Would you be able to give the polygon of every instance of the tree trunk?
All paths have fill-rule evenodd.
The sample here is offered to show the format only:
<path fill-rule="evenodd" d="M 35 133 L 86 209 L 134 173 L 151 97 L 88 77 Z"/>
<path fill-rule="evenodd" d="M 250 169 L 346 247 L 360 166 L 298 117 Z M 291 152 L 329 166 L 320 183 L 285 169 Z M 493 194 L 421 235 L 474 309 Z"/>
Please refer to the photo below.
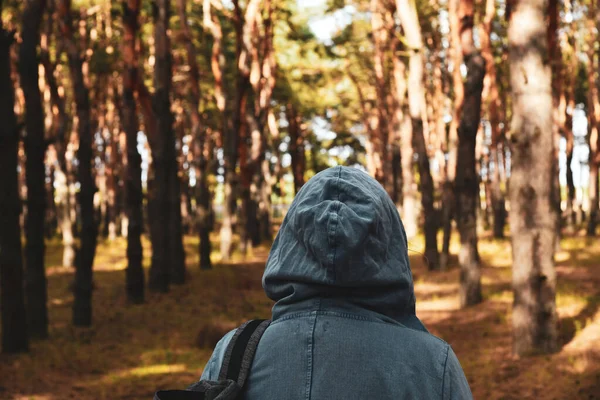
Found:
<path fill-rule="evenodd" d="M 511 140 L 512 144 L 511 173 L 509 193 L 511 203 L 510 214 L 513 261 L 513 352 L 522 355 L 538 351 L 551 352 L 557 350 L 557 337 L 555 295 L 556 276 L 553 257 L 556 243 L 556 210 L 553 197 L 552 180 L 558 169 L 554 162 L 554 142 L 552 127 L 551 71 L 547 61 L 547 51 L 544 0 L 516 1 L 513 6 L 508 29 L 510 70 L 513 105 L 512 129 Z"/>
<path fill-rule="evenodd" d="M 49 165 L 48 172 L 45 176 L 45 194 L 47 207 L 45 219 L 45 227 L 44 225 L 45 238 L 50 239 L 54 238 L 54 237 L 57 232 L 57 219 L 56 204 L 54 200 L 55 169 L 54 165 Z"/>
<path fill-rule="evenodd" d="M 390 194 L 392 194 L 391 183 L 391 170 L 388 147 L 389 127 L 389 111 L 386 103 L 387 91 L 387 87 L 385 69 L 385 50 L 389 44 L 387 28 L 384 25 L 384 6 L 381 0 L 370 0 L 370 8 L 374 58 L 373 63 L 375 79 L 377 118 L 377 122 L 375 132 L 371 140 L 374 146 L 375 158 L 378 162 L 375 165 L 375 177 Z"/>
<path fill-rule="evenodd" d="M 227 153 L 232 134 L 228 128 L 226 112 L 226 98 L 224 94 L 223 85 L 224 57 L 222 57 L 222 40 L 223 36 L 219 19 L 211 13 L 211 4 L 210 0 L 203 0 L 203 25 L 211 34 L 213 38 L 213 42 L 211 54 L 211 68 L 215 81 L 214 89 L 217 108 L 221 115 L 221 136 L 223 144 L 223 151 L 229 155 L 224 157 L 225 168 L 224 179 L 224 190 L 223 215 L 220 233 L 221 238 L 220 249 L 222 259 L 226 260 L 230 257 L 232 241 L 232 217 L 229 206 L 232 196 L 232 188 L 231 181 L 233 174 L 228 175 L 229 167 L 231 156 Z M 235 162 L 233 168 L 235 172 Z"/>
<path fill-rule="evenodd" d="M 80 186 L 79 200 L 81 213 L 81 244 L 76 257 L 76 268 L 74 286 L 73 321 L 74 326 L 90 326 L 92 321 L 92 297 L 93 263 L 95 255 L 97 240 L 97 227 L 94 218 L 94 207 L 93 200 L 96 189 L 92 173 L 92 138 L 90 114 L 89 91 L 84 81 L 82 59 L 80 55 L 80 50 L 74 41 L 71 17 L 71 0 L 62 0 L 57 3 L 60 17 L 61 31 L 67 52 L 70 73 L 73 87 L 78 123 L 79 148 L 77 153 L 79 162 L 78 175 Z"/>
<path fill-rule="evenodd" d="M 48 18 L 47 24 L 40 52 L 40 60 L 44 68 L 45 80 L 49 89 L 52 106 L 56 108 L 56 113 L 53 113 L 52 132 L 52 138 L 54 142 L 58 164 L 56 171 L 56 184 L 57 218 L 62 236 L 63 252 L 62 263 L 63 267 L 70 268 L 74 266 L 75 252 L 73 230 L 73 222 L 71 215 L 69 176 L 66 154 L 68 139 L 66 134 L 68 129 L 64 100 L 59 94 L 59 87 L 54 76 L 55 65 L 50 61 L 49 42 L 52 31 L 52 18 Z M 53 15 L 52 7 L 49 11 L 49 15 Z"/>
<path fill-rule="evenodd" d="M 291 166 L 294 183 L 294 188 L 296 195 L 304 183 L 304 174 L 306 167 L 306 163 L 304 137 L 301 130 L 300 123 L 300 118 L 295 107 L 292 103 L 288 103 L 286 107 L 286 117 L 288 121 L 288 132 L 290 139 L 289 151 L 291 158 Z"/>
<path fill-rule="evenodd" d="M 261 75 L 258 53 L 258 43 L 260 39 L 260 33 L 258 27 L 258 22 L 260 18 L 260 1 L 252 0 L 247 2 L 243 18 L 237 0 L 235 4 L 237 14 L 236 25 L 236 39 L 239 50 L 238 71 L 236 93 L 236 105 L 233 111 L 233 125 L 239 138 L 238 145 L 238 151 L 240 171 L 240 191 L 241 207 L 239 211 L 239 219 L 240 249 L 242 254 L 246 254 L 248 249 L 252 246 L 252 238 L 256 232 L 257 218 L 256 220 L 257 205 L 255 199 L 256 187 L 253 183 L 258 161 L 253 157 L 253 149 L 249 149 L 250 145 L 254 148 L 260 147 L 260 131 L 257 137 L 249 121 L 254 118 L 247 106 L 254 100 L 255 110 L 259 108 L 258 99 L 253 99 L 253 93 L 249 91 L 250 85 L 259 96 L 259 82 Z M 267 1 L 267 6 L 271 3 Z"/>
<path fill-rule="evenodd" d="M 598 33 L 594 34 L 595 23 L 599 24 L 596 28 L 600 28 L 600 10 L 597 9 L 599 0 L 592 0 L 588 7 L 589 12 L 588 21 L 587 39 L 588 43 L 588 58 L 589 62 L 588 67 L 588 102 L 587 106 L 588 122 L 589 156 L 588 164 L 590 169 L 588 190 L 589 200 L 589 217 L 587 222 L 586 235 L 591 237 L 596 235 L 596 230 L 600 217 L 600 209 L 599 200 L 600 188 L 598 180 L 599 179 L 600 157 L 600 102 L 598 86 L 598 67 L 600 60 L 596 60 L 597 56 L 595 49 L 595 45 L 599 37 Z"/>
<path fill-rule="evenodd" d="M 21 211 L 17 170 L 18 162 L 18 154 L 19 134 L 16 117 L 14 113 L 14 95 L 10 64 L 10 47 L 14 39 L 14 33 L 5 30 L 0 19 L 0 122 L 0 189 L 0 222 L 0 259 L 0 308 L 2 328 L 2 352 L 7 353 L 28 352 L 29 344 L 23 285 L 23 269 L 21 237 L 19 218 Z M 0 0 L 0 15 L 2 10 L 2 0 Z"/>
<path fill-rule="evenodd" d="M 412 144 L 412 128 L 406 100 L 407 89 L 406 70 L 406 66 L 403 60 L 398 57 L 392 57 L 393 69 L 394 90 L 393 92 L 396 99 L 396 112 L 398 121 L 399 151 L 398 157 L 400 162 L 398 165 L 394 161 L 394 165 L 399 171 L 401 184 L 400 195 L 400 200 L 401 208 L 400 212 L 408 240 L 414 239 L 418 233 L 418 217 L 417 194 L 415 189 L 414 168 L 414 150 Z M 392 37 L 392 48 L 397 51 L 401 49 L 399 41 L 394 33 Z"/>
<path fill-rule="evenodd" d="M 449 0 L 448 5 L 450 32 L 450 56 L 452 64 L 452 88 L 454 95 L 452 119 L 450 123 L 448 139 L 446 146 L 447 155 L 446 170 L 446 178 L 442 186 L 442 217 L 443 237 L 442 250 L 440 258 L 441 262 L 441 269 L 445 271 L 449 258 L 450 244 L 452 229 L 452 221 L 455 217 L 455 209 L 456 201 L 454 183 L 457 161 L 458 129 L 461 117 L 464 94 L 464 90 L 463 79 L 460 70 L 463 60 L 461 48 L 461 23 L 459 15 L 460 0 Z"/>
<path fill-rule="evenodd" d="M 45 213 L 46 209 L 45 170 L 44 160 L 46 147 L 44 133 L 44 115 L 39 85 L 37 48 L 40 40 L 40 27 L 45 7 L 45 0 L 32 1 L 27 2 L 23 13 L 22 32 L 22 42 L 19 52 L 19 66 L 20 82 L 24 93 L 26 113 L 25 126 L 27 133 L 25 140 L 27 196 L 27 211 L 25 224 L 26 238 L 25 288 L 26 296 L 26 307 L 29 332 L 33 338 L 48 338 L 47 283 L 45 271 L 44 257 L 45 253 L 44 232 Z"/>
<path fill-rule="evenodd" d="M 573 170 L 571 165 L 573 161 L 574 140 L 573 129 L 573 114 L 575 110 L 576 82 L 577 77 L 570 73 L 564 75 L 565 81 L 563 88 L 564 107 L 562 107 L 563 115 L 563 129 L 566 140 L 566 170 L 567 192 L 566 217 L 566 225 L 572 231 L 576 230 L 577 219 L 576 216 L 579 210 L 576 211 L 576 191 L 573 176 Z M 577 71 L 579 63 L 576 46 L 576 38 L 570 37 L 564 51 L 567 55 L 568 63 L 568 68 L 572 71 Z"/>
<path fill-rule="evenodd" d="M 250 82 L 252 89 L 252 100 L 253 106 L 246 119 L 250 134 L 250 166 L 249 170 L 251 174 L 250 191 L 247 214 L 247 232 L 253 246 L 259 245 L 265 238 L 263 233 L 270 238 L 270 220 L 269 216 L 270 196 L 267 186 L 271 184 L 270 161 L 266 159 L 268 131 L 268 118 L 275 81 L 276 60 L 273 45 L 273 8 L 271 0 L 266 0 L 261 3 L 260 11 L 255 14 L 251 29 L 252 38 L 250 51 L 251 57 Z"/>
<path fill-rule="evenodd" d="M 490 197 L 493 214 L 493 234 L 495 238 L 503 238 L 506 221 L 505 195 L 501 189 L 500 174 L 500 167 L 499 144 L 502 138 L 502 132 L 500 126 L 500 118 L 499 111 L 501 104 L 497 82 L 498 77 L 491 42 L 493 22 L 496 9 L 496 5 L 494 0 L 486 0 L 485 7 L 485 14 L 482 29 L 483 34 L 480 36 L 481 48 L 481 52 L 486 64 L 486 74 L 484 80 L 484 87 L 482 97 L 487 103 L 487 112 L 491 129 L 491 140 L 489 165 L 493 171 L 489 172 L 490 184 Z"/>
<path fill-rule="evenodd" d="M 473 29 L 474 13 L 472 0 L 462 0 L 459 9 L 462 56 L 467 67 L 467 77 L 464 87 L 463 103 L 459 106 L 462 109 L 458 131 L 458 149 L 454 189 L 456 201 L 455 205 L 457 226 L 460 236 L 461 247 L 459 253 L 459 262 L 461 270 L 460 279 L 461 284 L 459 293 L 461 308 L 481 302 L 481 275 L 477 245 L 477 211 L 479 207 L 479 178 L 476 165 L 477 161 L 476 153 L 477 135 L 479 128 L 482 90 L 486 70 L 485 61 L 473 44 Z"/>
<path fill-rule="evenodd" d="M 547 17 L 547 28 L 546 32 L 548 47 L 548 58 L 550 62 L 552 77 L 551 87 L 553 104 L 552 107 L 554 146 L 554 162 L 557 166 L 559 162 L 559 146 L 561 133 L 560 126 L 560 121 L 562 117 L 560 114 L 560 100 L 562 88 L 561 88 L 563 79 L 562 74 L 562 57 L 561 48 L 558 42 L 558 27 L 559 17 L 558 0 L 549 0 L 546 13 Z M 554 193 L 552 197 L 555 202 L 554 204 L 558 217 L 556 221 L 556 228 L 557 236 L 556 245 L 560 246 L 561 229 L 562 225 L 561 192 L 558 172 L 554 177 L 553 182 L 553 187 Z"/>
<path fill-rule="evenodd" d="M 153 246 L 153 252 L 157 252 L 150 270 L 149 287 L 153 291 L 166 292 L 170 283 L 182 284 L 185 280 L 185 263 L 182 239 L 179 179 L 177 173 L 177 165 L 173 127 L 173 117 L 169 98 L 172 84 L 170 42 L 168 34 L 170 13 L 170 2 L 166 0 L 154 0 L 154 33 L 155 53 L 154 82 L 155 91 L 152 97 L 152 106 L 156 120 L 156 137 L 151 142 L 154 172 L 154 195 L 153 214 L 159 227 L 166 227 L 162 229 L 156 229 L 156 244 L 165 248 L 159 250 Z"/>
<path fill-rule="evenodd" d="M 200 269 L 211 269 L 210 253 L 211 249 L 210 240 L 210 222 L 211 218 L 210 201 L 210 197 L 207 178 L 208 172 L 208 163 L 205 156 L 207 139 L 205 133 L 201 131 L 201 119 L 199 111 L 200 101 L 200 96 L 199 83 L 200 78 L 198 66 L 196 60 L 196 50 L 192 38 L 191 32 L 187 22 L 186 7 L 186 2 L 183 0 L 178 0 L 179 13 L 187 55 L 189 70 L 190 93 L 191 99 L 190 109 L 192 128 L 192 137 L 197 145 L 193 146 L 196 165 L 196 214 L 197 226 L 199 237 Z"/>
<path fill-rule="evenodd" d="M 424 215 L 425 249 L 425 254 L 430 270 L 439 270 L 439 255 L 437 245 L 437 231 L 438 225 L 434 206 L 433 185 L 423 130 L 422 109 L 424 94 L 423 80 L 424 68 L 422 37 L 415 3 L 409 0 L 397 0 L 397 9 L 401 24 L 404 30 L 406 43 L 411 52 L 409 59 L 409 70 L 408 83 L 409 87 L 408 96 L 409 113 L 412 126 L 412 141 L 414 149 L 418 156 L 418 163 L 420 179 L 421 201 Z"/>
<path fill-rule="evenodd" d="M 125 66 L 123 77 L 123 118 L 122 123 L 126 138 L 125 191 L 125 206 L 128 223 L 127 228 L 127 251 L 126 288 L 128 301 L 135 304 L 144 303 L 144 295 L 143 248 L 141 242 L 141 238 L 143 223 L 142 200 L 143 196 L 141 174 L 141 157 L 137 148 L 137 137 L 139 129 L 134 94 L 138 77 L 138 58 L 135 46 L 141 0 L 128 0 L 123 6 L 123 24 L 124 28 L 123 41 L 123 55 Z"/>

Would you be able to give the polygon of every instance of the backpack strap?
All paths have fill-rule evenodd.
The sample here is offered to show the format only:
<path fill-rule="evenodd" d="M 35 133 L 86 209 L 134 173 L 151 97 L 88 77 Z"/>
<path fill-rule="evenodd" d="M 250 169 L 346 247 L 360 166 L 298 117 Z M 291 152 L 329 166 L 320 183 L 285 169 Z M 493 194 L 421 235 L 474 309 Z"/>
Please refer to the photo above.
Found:
<path fill-rule="evenodd" d="M 247 377 L 259 342 L 264 332 L 271 322 L 270 320 L 251 320 L 240 326 L 235 332 L 227 347 L 218 378 L 219 382 L 213 382 L 201 381 L 196 383 L 186 390 L 176 390 L 160 391 L 155 394 L 154 400 L 201 400 L 205 399 L 208 393 L 209 398 L 215 398 L 209 392 L 213 391 L 219 393 L 223 396 L 227 393 L 230 397 L 233 392 L 234 395 L 243 389 Z M 229 380 L 234 382 L 225 382 Z"/>
<path fill-rule="evenodd" d="M 218 379 L 220 381 L 229 380 L 233 380 L 243 389 L 246 380 L 259 342 L 264 332 L 271 322 L 270 320 L 252 320 L 245 323 L 238 328 L 228 345 L 224 357 Z"/>

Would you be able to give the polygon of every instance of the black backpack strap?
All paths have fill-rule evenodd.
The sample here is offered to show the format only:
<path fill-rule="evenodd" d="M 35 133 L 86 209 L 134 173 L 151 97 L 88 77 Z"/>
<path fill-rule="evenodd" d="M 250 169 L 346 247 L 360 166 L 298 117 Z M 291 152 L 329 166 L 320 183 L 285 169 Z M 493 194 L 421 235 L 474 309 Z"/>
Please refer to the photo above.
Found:
<path fill-rule="evenodd" d="M 251 366 L 258 344 L 264 332 L 271 322 L 270 320 L 252 320 L 245 323 L 237 329 L 226 350 L 220 372 L 218 377 L 219 381 L 229 379 L 237 382 L 240 387 L 243 388 Z"/>
<path fill-rule="evenodd" d="M 232 398 L 238 394 L 243 388 L 251 366 L 259 341 L 271 321 L 269 320 L 252 320 L 238 327 L 230 341 L 226 350 L 218 379 L 220 382 L 210 381 L 199 381 L 186 390 L 179 390 L 157 391 L 153 400 L 197 400 L 220 398 Z"/>

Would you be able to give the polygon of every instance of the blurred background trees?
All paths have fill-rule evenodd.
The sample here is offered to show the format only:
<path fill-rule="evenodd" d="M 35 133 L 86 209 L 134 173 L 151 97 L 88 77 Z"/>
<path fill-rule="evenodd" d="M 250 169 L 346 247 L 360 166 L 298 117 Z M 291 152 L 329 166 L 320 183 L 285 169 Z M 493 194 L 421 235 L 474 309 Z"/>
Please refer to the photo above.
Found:
<path fill-rule="evenodd" d="M 398 207 L 410 241 L 421 231 L 425 238 L 424 256 L 431 271 L 460 267 L 460 303 L 463 308 L 482 301 L 478 238 L 487 231 L 498 239 L 510 233 L 513 245 L 515 353 L 556 349 L 555 278 L 553 255 L 561 234 L 597 235 L 600 102 L 598 77 L 600 13 L 597 0 L 532 1 L 502 0 L 337 0 L 304 2 L 291 0 L 96 1 L 86 0 L 2 0 L 0 35 L 0 202 L 0 267 L 3 349 L 9 352 L 27 350 L 27 328 L 32 338 L 48 337 L 44 241 L 56 237 L 63 241 L 63 268 L 74 268 L 73 324 L 92 325 L 93 266 L 97 242 L 127 236 L 126 288 L 128 301 L 141 304 L 146 296 L 141 236 L 149 236 L 152 246 L 147 289 L 167 293 L 171 284 L 185 284 L 188 268 L 210 269 L 214 262 L 252 253 L 252 248 L 271 241 L 290 201 L 306 180 L 322 169 L 339 164 L 361 167 L 380 182 Z M 186 264 L 183 235 L 198 235 L 199 266 Z M 454 220 L 461 241 L 457 264 L 448 254 Z M 218 234 L 219 245 L 211 245 L 211 233 Z"/>

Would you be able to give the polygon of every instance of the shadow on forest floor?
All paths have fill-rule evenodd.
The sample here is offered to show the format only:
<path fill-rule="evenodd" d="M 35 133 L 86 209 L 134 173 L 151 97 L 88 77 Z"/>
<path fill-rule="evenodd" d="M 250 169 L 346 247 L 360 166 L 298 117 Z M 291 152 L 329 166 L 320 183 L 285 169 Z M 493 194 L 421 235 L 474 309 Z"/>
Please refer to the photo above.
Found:
<path fill-rule="evenodd" d="M 272 303 L 262 292 L 261 279 L 268 248 L 262 247 L 255 250 L 252 258 L 244 260 L 237 254 L 229 264 L 216 264 L 211 271 L 199 271 L 196 238 L 186 237 L 189 282 L 182 286 L 173 286 L 168 294 L 147 293 L 146 304 L 133 306 L 125 303 L 125 241 L 120 239 L 112 243 L 100 242 L 96 261 L 93 299 L 94 327 L 74 329 L 70 324 L 72 297 L 69 287 L 74 271 L 59 267 L 61 248 L 57 242 L 48 242 L 50 340 L 34 342 L 30 354 L 12 356 L 0 355 L 0 398 L 49 400 L 76 399 L 150 399 L 158 388 L 184 387 L 198 379 L 216 341 L 226 332 L 246 319 L 269 316 Z M 430 331 L 452 345 L 462 364 L 476 398 L 501 399 L 533 398 L 548 399 L 592 399 L 600 396 L 600 243 L 582 238 L 566 238 L 556 256 L 558 277 L 557 300 L 561 339 L 564 345 L 558 353 L 517 359 L 511 355 L 511 276 L 510 241 L 480 240 L 483 269 L 482 279 L 484 303 L 462 310 L 458 308 L 458 270 L 454 257 L 447 272 L 429 272 L 418 253 L 410 253 L 415 282 L 418 314 Z M 421 239 L 411 242 L 411 249 L 423 249 Z M 148 243 L 144 241 L 146 267 L 150 256 Z M 453 242 L 451 251 L 456 254 L 458 244 Z M 220 258 L 215 252 L 213 260 Z"/>

